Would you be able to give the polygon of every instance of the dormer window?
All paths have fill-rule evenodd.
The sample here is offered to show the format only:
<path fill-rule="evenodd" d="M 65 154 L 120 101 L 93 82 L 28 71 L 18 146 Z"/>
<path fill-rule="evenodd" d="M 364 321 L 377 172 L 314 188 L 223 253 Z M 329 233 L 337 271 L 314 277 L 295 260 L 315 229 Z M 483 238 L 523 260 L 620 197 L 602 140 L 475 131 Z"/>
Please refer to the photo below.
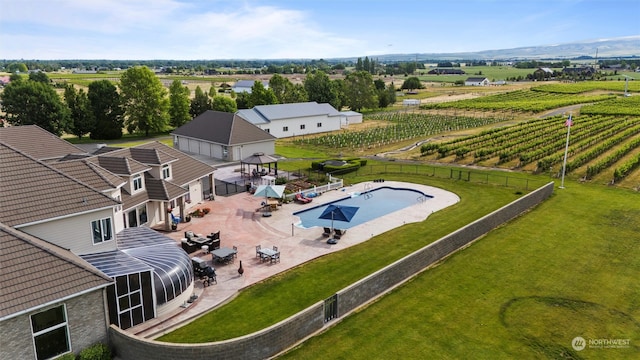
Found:
<path fill-rule="evenodd" d="M 167 164 L 162 166 L 162 179 L 170 179 L 171 177 L 171 172 L 170 165 Z"/>
<path fill-rule="evenodd" d="M 142 180 L 142 176 L 140 175 L 134 175 L 133 178 L 132 182 L 133 184 L 133 192 L 138 192 L 136 191 L 142 190 L 143 186 Z"/>

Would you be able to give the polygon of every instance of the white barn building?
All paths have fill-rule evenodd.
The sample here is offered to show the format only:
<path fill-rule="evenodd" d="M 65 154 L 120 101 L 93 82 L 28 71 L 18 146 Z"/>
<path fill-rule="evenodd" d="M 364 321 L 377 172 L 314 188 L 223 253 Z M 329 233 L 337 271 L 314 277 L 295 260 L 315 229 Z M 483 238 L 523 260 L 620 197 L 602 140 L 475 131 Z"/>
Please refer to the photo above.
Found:
<path fill-rule="evenodd" d="M 252 109 L 238 110 L 237 115 L 277 138 L 281 138 L 326 132 L 338 130 L 343 126 L 346 126 L 351 123 L 357 123 L 362 122 L 362 115 L 354 111 L 340 112 L 327 103 L 306 102 L 304 103 L 299 103 L 268 105 L 263 105 L 257 106 Z"/>

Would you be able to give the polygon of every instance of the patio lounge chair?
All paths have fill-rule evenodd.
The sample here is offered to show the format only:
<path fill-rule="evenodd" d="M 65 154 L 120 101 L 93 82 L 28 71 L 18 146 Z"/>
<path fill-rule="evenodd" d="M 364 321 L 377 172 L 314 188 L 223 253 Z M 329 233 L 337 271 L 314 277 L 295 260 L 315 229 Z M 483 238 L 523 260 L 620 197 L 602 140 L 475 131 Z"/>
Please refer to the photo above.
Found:
<path fill-rule="evenodd" d="M 332 230 L 332 229 L 328 227 L 324 227 L 324 231 L 322 235 L 325 237 L 327 237 L 331 236 Z"/>
<path fill-rule="evenodd" d="M 347 230 L 335 229 L 335 232 L 334 237 L 338 239 L 339 239 L 345 234 Z"/>
<path fill-rule="evenodd" d="M 297 193 L 295 196 L 295 200 L 300 203 L 305 204 L 309 203 L 313 200 L 311 198 L 307 198 L 302 195 L 301 193 Z"/>

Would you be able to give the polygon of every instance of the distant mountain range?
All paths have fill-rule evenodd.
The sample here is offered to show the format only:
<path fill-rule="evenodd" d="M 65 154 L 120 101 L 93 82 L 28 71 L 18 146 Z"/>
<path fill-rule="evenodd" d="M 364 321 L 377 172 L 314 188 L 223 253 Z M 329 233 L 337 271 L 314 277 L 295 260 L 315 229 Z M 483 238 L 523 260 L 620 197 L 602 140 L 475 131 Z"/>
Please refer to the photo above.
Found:
<path fill-rule="evenodd" d="M 510 59 L 514 60 L 523 59 L 563 59 L 586 58 L 597 58 L 640 57 L 640 35 L 624 37 L 553 45 L 523 47 L 510 49 L 492 50 L 473 52 L 449 53 L 425 53 L 403 54 L 391 54 L 375 56 L 369 56 L 383 62 L 425 60 L 483 60 Z"/>

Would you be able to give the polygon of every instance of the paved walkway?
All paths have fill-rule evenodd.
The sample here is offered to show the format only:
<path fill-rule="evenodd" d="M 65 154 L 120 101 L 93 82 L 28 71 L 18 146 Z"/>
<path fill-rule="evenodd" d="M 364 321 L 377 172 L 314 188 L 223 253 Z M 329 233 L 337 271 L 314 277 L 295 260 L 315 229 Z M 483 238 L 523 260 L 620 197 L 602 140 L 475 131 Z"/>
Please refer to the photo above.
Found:
<path fill-rule="evenodd" d="M 202 235 L 221 230 L 221 247 L 238 246 L 238 256 L 234 263 L 225 265 L 215 264 L 217 276 L 217 284 L 203 288 L 202 281 L 196 281 L 194 292 L 199 298 L 186 308 L 180 307 L 171 313 L 144 323 L 128 330 L 141 337 L 155 338 L 176 328 L 212 309 L 230 300 L 243 288 L 298 265 L 323 255 L 355 245 L 406 223 L 423 221 L 432 213 L 458 202 L 459 196 L 437 188 L 416 184 L 386 181 L 378 183 L 370 182 L 366 183 L 367 188 L 375 188 L 383 186 L 410 188 L 422 191 L 435 197 L 423 203 L 414 205 L 387 215 L 374 221 L 351 228 L 336 245 L 327 244 L 322 228 L 303 229 L 295 226 L 298 221 L 293 212 L 344 197 L 350 192 L 358 192 L 365 191 L 365 183 L 325 193 L 318 197 L 308 204 L 289 203 L 283 205 L 269 217 L 262 217 L 261 213 L 256 211 L 262 200 L 246 192 L 228 197 L 217 196 L 214 201 L 205 201 L 197 206 L 211 208 L 211 213 L 202 218 L 194 218 L 188 223 L 180 223 L 177 231 L 166 234 L 179 244 L 184 232 L 189 230 Z M 273 264 L 263 263 L 255 256 L 257 244 L 263 247 L 278 246 L 281 256 L 281 262 Z M 211 255 L 203 255 L 200 250 L 190 255 L 202 257 L 211 265 Z M 237 272 L 241 260 L 244 271 L 242 276 Z"/>

